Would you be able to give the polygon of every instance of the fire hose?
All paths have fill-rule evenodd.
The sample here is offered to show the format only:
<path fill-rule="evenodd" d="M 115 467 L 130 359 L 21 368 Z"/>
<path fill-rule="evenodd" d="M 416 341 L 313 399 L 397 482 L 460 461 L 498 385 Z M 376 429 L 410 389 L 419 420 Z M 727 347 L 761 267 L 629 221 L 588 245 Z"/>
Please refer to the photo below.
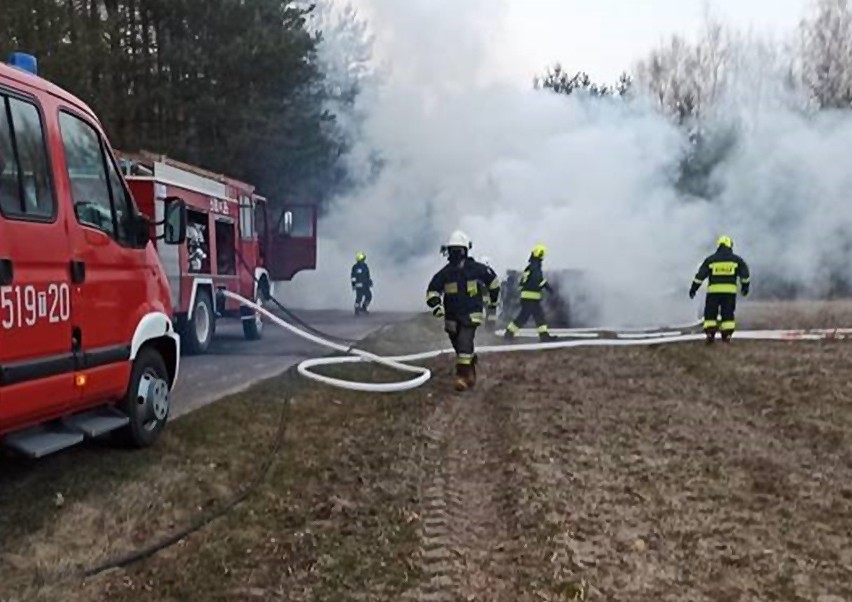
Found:
<path fill-rule="evenodd" d="M 266 317 L 274 323 L 304 339 L 347 355 L 317 358 L 302 361 L 297 368 L 302 376 L 321 383 L 354 391 L 387 393 L 407 391 L 423 385 L 432 377 L 428 368 L 409 364 L 455 353 L 453 349 L 442 349 L 401 356 L 385 357 L 332 341 L 292 325 L 254 302 L 224 289 L 222 294 L 241 303 Z M 583 347 L 651 346 L 704 340 L 703 333 L 682 333 L 699 324 L 668 328 L 664 331 L 603 329 L 562 329 L 553 331 L 574 338 L 555 342 L 500 345 L 479 347 L 477 352 L 483 354 L 507 352 L 539 351 Z M 230 511 L 254 493 L 264 481 L 282 444 L 285 421 L 283 410 L 271 451 L 255 479 L 243 490 L 214 511 L 197 516 L 187 527 L 145 547 L 111 558 L 73 573 L 55 575 L 56 581 L 73 576 L 88 578 L 112 569 L 127 566 L 152 555 L 174 544 Z M 312 372 L 313 367 L 369 362 L 417 376 L 405 381 L 394 383 L 371 383 L 343 380 Z M 749 340 L 772 340 L 776 341 L 844 339 L 852 337 L 852 328 L 803 330 L 756 330 L 738 332 L 737 338 Z M 529 331 L 521 331 L 521 336 L 534 334 Z M 598 338 L 605 333 L 615 338 Z"/>
<path fill-rule="evenodd" d="M 452 348 L 447 348 L 400 356 L 382 356 L 350 346 L 345 346 L 304 331 L 289 323 L 252 301 L 232 292 L 223 290 L 222 294 L 241 303 L 264 316 L 274 323 L 300 337 L 319 345 L 347 355 L 313 358 L 302 361 L 297 367 L 298 373 L 304 377 L 327 385 L 354 391 L 381 393 L 402 392 L 418 388 L 430 380 L 432 373 L 428 368 L 412 364 L 455 353 Z M 652 346 L 703 341 L 706 336 L 702 333 L 684 333 L 680 331 L 696 326 L 697 322 L 685 327 L 668 329 L 664 332 L 640 331 L 622 331 L 603 329 L 564 329 L 557 332 L 574 338 L 543 343 L 518 343 L 477 347 L 477 354 L 486 354 L 552 350 L 585 347 L 611 347 Z M 318 367 L 357 363 L 372 363 L 415 376 L 408 380 L 389 383 L 374 383 L 346 380 L 317 373 L 312 370 Z M 738 331 L 737 339 L 774 341 L 843 339 L 852 336 L 852 328 L 804 330 L 762 330 Z M 611 338 L 599 338 L 605 330 L 615 335 Z"/>

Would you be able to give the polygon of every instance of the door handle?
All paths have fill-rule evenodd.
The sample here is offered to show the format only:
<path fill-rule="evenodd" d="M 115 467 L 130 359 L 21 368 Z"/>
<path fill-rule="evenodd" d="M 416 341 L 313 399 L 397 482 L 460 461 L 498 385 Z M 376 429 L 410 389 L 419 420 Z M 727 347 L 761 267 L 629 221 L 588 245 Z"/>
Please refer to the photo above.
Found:
<path fill-rule="evenodd" d="M 14 272 L 12 259 L 2 258 L 0 261 L 0 285 L 6 286 L 11 284 L 14 279 Z"/>
<path fill-rule="evenodd" d="M 85 262 L 76 260 L 71 260 L 70 265 L 70 270 L 72 283 L 76 284 L 80 284 L 84 282 L 86 277 Z"/>

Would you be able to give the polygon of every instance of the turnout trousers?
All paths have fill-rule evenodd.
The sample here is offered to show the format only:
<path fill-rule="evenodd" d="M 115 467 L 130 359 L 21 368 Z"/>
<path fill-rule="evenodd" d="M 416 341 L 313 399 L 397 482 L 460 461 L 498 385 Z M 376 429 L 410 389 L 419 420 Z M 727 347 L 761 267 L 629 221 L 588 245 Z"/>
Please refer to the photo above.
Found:
<path fill-rule="evenodd" d="M 366 310 L 369 306 L 372 300 L 372 293 L 370 289 L 371 288 L 363 287 L 356 288 L 355 307 L 361 309 Z"/>
<path fill-rule="evenodd" d="M 456 380 L 455 387 L 457 391 L 462 391 L 473 387 L 476 382 L 476 366 L 477 360 L 475 352 L 475 335 L 478 324 L 455 320 L 448 317 L 445 321 L 445 328 L 456 354 Z"/>
<path fill-rule="evenodd" d="M 534 300 L 522 299 L 520 311 L 518 315 L 507 327 L 507 331 L 513 335 L 522 329 L 531 316 L 536 324 L 539 335 L 548 333 L 548 328 L 540 300 Z"/>
<path fill-rule="evenodd" d="M 465 366 L 469 366 L 473 365 L 475 357 L 475 336 L 477 325 L 462 322 L 449 318 L 445 320 L 445 330 L 449 337 L 456 354 L 457 365 Z"/>
<path fill-rule="evenodd" d="M 736 294 L 728 293 L 708 293 L 705 300 L 704 319 L 704 331 L 710 339 L 714 338 L 717 331 L 721 331 L 723 340 L 729 339 L 733 333 L 736 327 L 735 317 L 736 303 Z"/>

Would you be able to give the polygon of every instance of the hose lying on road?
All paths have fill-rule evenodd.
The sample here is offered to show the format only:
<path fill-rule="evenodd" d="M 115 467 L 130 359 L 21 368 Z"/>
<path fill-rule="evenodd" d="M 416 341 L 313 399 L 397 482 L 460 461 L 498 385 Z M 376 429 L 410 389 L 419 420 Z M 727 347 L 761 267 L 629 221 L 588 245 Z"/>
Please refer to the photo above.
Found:
<path fill-rule="evenodd" d="M 431 371 L 427 368 L 411 364 L 454 353 L 453 349 L 449 348 L 401 356 L 385 357 L 352 347 L 345 346 L 301 330 L 248 299 L 229 291 L 223 291 L 224 295 L 238 301 L 265 316 L 273 322 L 299 336 L 317 344 L 349 355 L 341 357 L 324 357 L 305 360 L 298 365 L 297 370 L 302 376 L 327 385 L 354 391 L 385 393 L 407 391 L 423 385 L 431 378 Z M 645 331 L 615 332 L 616 338 L 590 338 L 591 334 L 599 334 L 588 329 L 566 330 L 561 331 L 569 336 L 578 335 L 583 337 L 544 343 L 525 343 L 477 347 L 478 354 L 551 350 L 581 347 L 603 347 L 646 346 L 703 341 L 704 333 L 658 332 Z M 409 380 L 391 383 L 371 383 L 345 380 L 312 372 L 312 368 L 369 361 L 402 372 L 417 375 Z M 765 330 L 741 331 L 736 334 L 737 339 L 778 341 L 840 339 L 852 337 L 852 328 L 827 330 Z"/>

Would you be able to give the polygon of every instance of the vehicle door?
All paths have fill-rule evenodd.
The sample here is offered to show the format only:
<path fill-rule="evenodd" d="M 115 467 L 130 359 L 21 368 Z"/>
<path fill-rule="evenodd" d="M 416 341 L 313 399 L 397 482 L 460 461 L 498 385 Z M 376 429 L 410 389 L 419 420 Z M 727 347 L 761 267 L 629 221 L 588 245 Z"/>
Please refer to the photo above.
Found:
<path fill-rule="evenodd" d="M 89 380 L 83 394 L 88 401 L 123 395 L 129 376 L 129 360 L 132 337 L 142 317 L 149 311 L 148 299 L 157 296 L 147 291 L 157 266 L 148 264 L 145 247 L 135 240 L 133 223 L 136 213 L 132 198 L 113 157 L 109 145 L 98 127 L 88 118 L 69 109 L 58 112 L 65 167 L 63 174 L 69 185 L 75 216 L 69 220 L 73 267 L 76 279 L 72 300 L 79 344 Z M 156 308 L 161 312 L 169 308 Z"/>
<path fill-rule="evenodd" d="M 35 98 L 6 90 L 0 81 L 0 433 L 31 424 L 60 413 L 73 404 L 77 397 L 74 378 L 69 240 L 66 234 L 67 206 L 59 202 L 51 173 L 51 159 L 47 143 L 48 124 L 55 123 L 52 106 L 39 104 Z"/>
<path fill-rule="evenodd" d="M 300 271 L 316 269 L 317 242 L 316 231 L 317 215 L 315 206 L 307 204 L 289 204 L 283 206 L 278 210 L 276 218 L 270 225 L 267 244 L 263 250 L 267 267 L 273 281 L 287 281 Z"/>

